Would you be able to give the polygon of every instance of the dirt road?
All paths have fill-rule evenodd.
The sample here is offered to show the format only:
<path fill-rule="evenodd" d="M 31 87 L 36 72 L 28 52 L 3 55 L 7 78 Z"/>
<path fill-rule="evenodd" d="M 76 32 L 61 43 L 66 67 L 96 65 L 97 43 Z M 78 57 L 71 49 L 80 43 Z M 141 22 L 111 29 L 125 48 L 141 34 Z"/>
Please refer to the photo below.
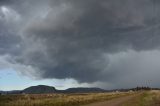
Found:
<path fill-rule="evenodd" d="M 131 100 L 137 96 L 138 95 L 130 95 L 132 96 L 127 96 L 114 99 L 108 101 L 95 103 L 87 105 L 84 106 L 123 106 L 121 105 L 127 101 Z"/>

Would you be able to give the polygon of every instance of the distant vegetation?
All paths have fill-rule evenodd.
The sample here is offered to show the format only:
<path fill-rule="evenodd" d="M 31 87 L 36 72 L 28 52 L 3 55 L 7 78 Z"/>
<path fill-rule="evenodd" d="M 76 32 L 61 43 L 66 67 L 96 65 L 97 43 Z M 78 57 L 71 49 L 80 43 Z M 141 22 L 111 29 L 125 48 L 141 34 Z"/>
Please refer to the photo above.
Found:
<path fill-rule="evenodd" d="M 152 90 L 152 88 L 148 87 L 138 87 L 131 89 L 135 91 L 144 90 Z M 154 88 L 153 87 L 153 89 L 154 89 Z"/>

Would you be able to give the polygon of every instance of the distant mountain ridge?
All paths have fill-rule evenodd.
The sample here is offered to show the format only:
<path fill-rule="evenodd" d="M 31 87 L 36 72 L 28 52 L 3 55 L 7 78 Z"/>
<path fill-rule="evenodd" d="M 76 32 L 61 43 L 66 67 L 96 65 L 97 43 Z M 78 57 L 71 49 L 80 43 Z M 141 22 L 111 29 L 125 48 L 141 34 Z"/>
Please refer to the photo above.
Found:
<path fill-rule="evenodd" d="M 105 90 L 98 88 L 84 88 L 80 87 L 76 88 L 71 88 L 64 90 L 59 90 L 55 89 L 55 87 L 43 85 L 40 85 L 36 86 L 32 86 L 27 88 L 22 91 L 23 93 L 28 94 L 37 94 L 52 93 L 82 93 L 97 92 L 104 92 Z"/>
<path fill-rule="evenodd" d="M 22 90 L 14 90 L 10 91 L 0 91 L 0 94 L 21 94 L 22 92 Z"/>
<path fill-rule="evenodd" d="M 58 90 L 54 87 L 52 86 L 40 85 L 36 85 L 38 86 L 33 86 L 23 89 L 25 90 L 21 90 L 5 91 L 0 91 L 0 94 L 41 94 L 56 93 L 95 93 L 108 92 L 112 92 L 119 91 L 123 92 L 132 91 L 147 90 L 160 90 L 159 88 L 155 88 L 143 87 L 139 87 L 128 89 L 118 89 L 110 90 L 106 90 L 99 88 L 87 88 L 83 87 L 71 88 L 64 90 Z"/>
<path fill-rule="evenodd" d="M 86 88 L 82 87 L 84 88 L 80 87 L 76 88 L 71 88 L 64 90 L 57 90 L 55 87 L 43 85 L 36 85 L 38 86 L 33 86 L 23 89 L 25 90 L 6 91 L 1 91 L 0 93 L 3 94 L 40 94 L 55 93 L 84 93 L 99 92 L 105 92 L 105 90 L 98 88 Z"/>
<path fill-rule="evenodd" d="M 55 88 L 55 87 L 43 85 L 39 85 L 37 86 L 32 86 L 27 88 L 22 91 L 23 93 L 28 94 L 38 94 L 51 93 L 56 93 L 57 91 Z"/>
<path fill-rule="evenodd" d="M 94 92 L 92 93 L 97 92 L 105 92 L 106 90 L 99 88 L 87 88 L 79 87 L 77 88 L 70 88 L 65 90 L 66 92 L 71 93 L 82 93 L 89 92 L 87 93 Z"/>

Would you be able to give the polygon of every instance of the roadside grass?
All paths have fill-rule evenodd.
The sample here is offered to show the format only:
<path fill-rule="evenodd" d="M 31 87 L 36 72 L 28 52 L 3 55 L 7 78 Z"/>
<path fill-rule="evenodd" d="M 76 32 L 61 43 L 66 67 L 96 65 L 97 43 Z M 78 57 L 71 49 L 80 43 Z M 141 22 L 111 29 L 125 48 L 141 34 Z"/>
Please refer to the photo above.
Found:
<path fill-rule="evenodd" d="M 160 91 L 143 91 L 142 93 L 135 97 L 135 98 L 124 103 L 122 106 L 160 106 Z"/>
<path fill-rule="evenodd" d="M 120 92 L 118 93 L 92 93 L 74 94 L 47 94 L 27 95 L 28 94 L 22 95 L 1 95 L 0 98 L 0 106 L 78 106 L 91 103 L 102 101 L 111 100 L 111 99 L 125 96 L 135 94 L 133 93 L 128 92 L 124 93 L 120 93 Z"/>
<path fill-rule="evenodd" d="M 160 91 L 152 91 L 152 93 L 151 91 L 152 95 L 153 103 L 152 101 L 153 106 L 160 106 Z"/>

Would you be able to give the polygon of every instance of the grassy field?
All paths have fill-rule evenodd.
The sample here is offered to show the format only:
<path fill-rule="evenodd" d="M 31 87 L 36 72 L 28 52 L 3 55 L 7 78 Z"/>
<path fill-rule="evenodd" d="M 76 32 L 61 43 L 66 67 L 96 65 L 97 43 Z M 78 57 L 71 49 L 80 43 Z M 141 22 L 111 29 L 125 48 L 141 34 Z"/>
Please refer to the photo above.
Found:
<path fill-rule="evenodd" d="M 26 95 L 28 94 L 20 95 L 1 95 L 0 98 L 0 106 L 80 106 L 82 105 L 96 102 L 107 101 L 111 100 L 115 98 L 119 98 L 124 97 L 130 95 L 139 95 L 134 98 L 134 99 L 123 104 L 123 106 L 160 106 L 160 92 L 158 91 L 145 91 L 140 92 L 136 92 L 114 93 L 91 93 L 73 94 L 48 94 Z"/>
<path fill-rule="evenodd" d="M 144 92 L 142 93 L 138 96 L 130 101 L 127 102 L 122 105 L 125 106 L 160 106 L 160 91 L 156 91 L 154 90 L 152 91 Z"/>
<path fill-rule="evenodd" d="M 110 100 L 111 99 L 128 95 L 132 95 L 132 93 L 84 93 L 82 94 L 52 94 L 34 95 L 4 95 L 0 96 L 0 106 L 77 106 L 81 105 L 95 102 L 100 101 Z"/>

